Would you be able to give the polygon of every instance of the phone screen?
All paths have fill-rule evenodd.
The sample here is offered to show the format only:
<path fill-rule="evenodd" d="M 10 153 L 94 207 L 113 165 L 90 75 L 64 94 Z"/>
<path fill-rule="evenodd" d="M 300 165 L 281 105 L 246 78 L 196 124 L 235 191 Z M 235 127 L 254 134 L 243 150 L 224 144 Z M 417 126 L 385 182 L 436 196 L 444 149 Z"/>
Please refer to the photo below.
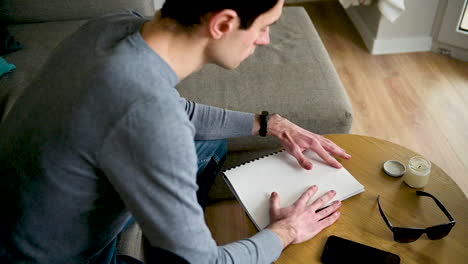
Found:
<path fill-rule="evenodd" d="M 400 264 L 400 258 L 398 255 L 356 242 L 335 236 L 330 236 L 327 241 L 321 258 L 322 263 L 327 264 L 354 263 L 368 263 L 391 264 Z"/>

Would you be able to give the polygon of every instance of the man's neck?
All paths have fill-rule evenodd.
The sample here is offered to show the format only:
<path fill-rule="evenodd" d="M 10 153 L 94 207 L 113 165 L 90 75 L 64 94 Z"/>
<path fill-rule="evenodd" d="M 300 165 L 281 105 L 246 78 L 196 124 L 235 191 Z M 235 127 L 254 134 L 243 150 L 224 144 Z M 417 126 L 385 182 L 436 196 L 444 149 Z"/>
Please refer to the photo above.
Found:
<path fill-rule="evenodd" d="M 199 70 L 207 63 L 205 58 L 204 51 L 207 43 L 200 36 L 201 32 L 192 32 L 190 33 L 167 29 L 167 25 L 161 22 L 158 13 L 155 18 L 150 21 L 146 22 L 140 30 L 141 34 L 143 38 L 153 50 L 167 62 L 177 74 L 180 80 L 185 78 L 192 73 Z"/>

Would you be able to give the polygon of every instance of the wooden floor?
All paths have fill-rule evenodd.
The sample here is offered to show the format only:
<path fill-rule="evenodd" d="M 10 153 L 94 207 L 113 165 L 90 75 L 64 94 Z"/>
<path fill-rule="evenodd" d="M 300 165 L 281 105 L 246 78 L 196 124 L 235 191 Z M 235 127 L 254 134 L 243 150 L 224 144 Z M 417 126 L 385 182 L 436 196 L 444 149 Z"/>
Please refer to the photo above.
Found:
<path fill-rule="evenodd" d="M 468 63 L 449 58 L 441 55 L 429 52 L 371 56 L 367 50 L 357 31 L 343 9 L 337 1 L 302 3 L 308 12 L 317 30 L 350 97 L 354 113 L 354 119 L 351 133 L 371 136 L 397 143 L 413 150 L 428 158 L 450 175 L 468 197 Z M 233 215 L 227 212 L 233 203 L 225 202 L 207 209 L 207 221 L 218 243 L 223 244 L 242 237 L 236 236 L 236 226 L 229 230 L 219 228 L 216 224 Z M 237 230 L 244 235 L 247 230 Z M 240 218 L 237 222 L 244 222 L 246 219 Z"/>

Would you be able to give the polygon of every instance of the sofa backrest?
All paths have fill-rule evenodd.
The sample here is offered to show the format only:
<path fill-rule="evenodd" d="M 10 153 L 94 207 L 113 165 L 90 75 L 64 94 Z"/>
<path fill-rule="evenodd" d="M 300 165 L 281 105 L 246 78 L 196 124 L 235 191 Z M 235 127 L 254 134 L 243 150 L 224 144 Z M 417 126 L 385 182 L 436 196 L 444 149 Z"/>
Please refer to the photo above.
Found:
<path fill-rule="evenodd" d="M 155 11 L 153 0 L 46 0 L 0 0 L 0 21 L 9 24 L 15 24 L 41 22 L 86 19 L 102 15 L 120 9 L 132 9 L 137 11 L 144 16 L 153 16 Z"/>

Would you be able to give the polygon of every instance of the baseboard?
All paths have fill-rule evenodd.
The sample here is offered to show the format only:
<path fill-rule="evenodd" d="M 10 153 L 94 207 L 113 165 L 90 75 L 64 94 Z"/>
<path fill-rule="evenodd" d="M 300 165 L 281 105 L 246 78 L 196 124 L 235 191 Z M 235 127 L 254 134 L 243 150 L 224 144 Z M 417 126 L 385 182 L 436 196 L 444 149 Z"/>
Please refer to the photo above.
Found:
<path fill-rule="evenodd" d="M 449 57 L 467 62 L 468 62 L 468 49 L 464 49 L 447 44 L 441 42 L 435 41 L 434 41 L 431 49 L 433 52 L 441 54 Z"/>
<path fill-rule="evenodd" d="M 432 43 L 432 37 L 415 37 L 413 38 L 407 38 L 385 39 L 378 39 L 374 40 L 374 44 L 371 53 L 376 55 L 379 54 L 403 53 L 408 52 L 415 52 L 430 51 Z"/>
<path fill-rule="evenodd" d="M 432 36 L 416 37 L 404 38 L 382 39 L 376 39 L 374 34 L 360 16 L 355 10 L 356 9 L 346 9 L 346 12 L 357 29 L 370 53 L 374 55 L 385 54 L 400 53 L 413 52 L 430 51 L 432 44 Z"/>

